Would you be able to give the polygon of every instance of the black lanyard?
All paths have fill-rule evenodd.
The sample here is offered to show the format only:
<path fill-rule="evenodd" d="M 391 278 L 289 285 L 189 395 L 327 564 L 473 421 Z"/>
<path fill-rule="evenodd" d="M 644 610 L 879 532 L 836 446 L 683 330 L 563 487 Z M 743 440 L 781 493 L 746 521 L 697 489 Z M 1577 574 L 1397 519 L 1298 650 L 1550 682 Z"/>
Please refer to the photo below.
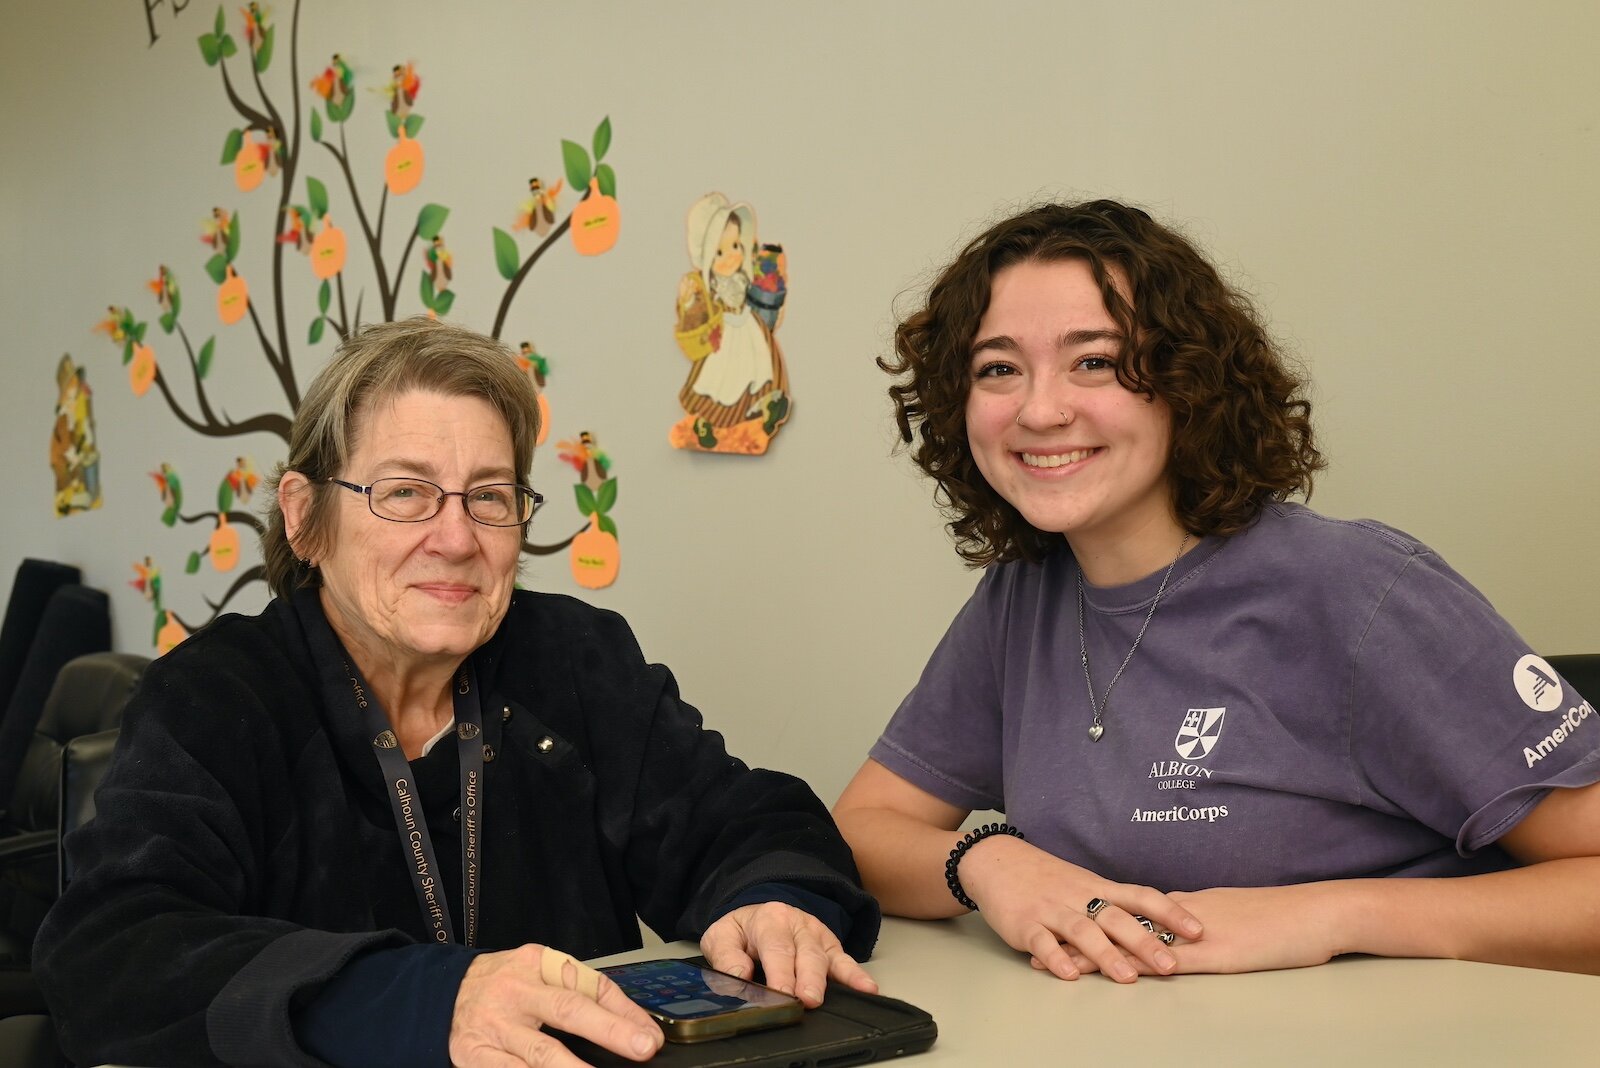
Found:
<path fill-rule="evenodd" d="M 416 794 L 411 769 L 386 716 L 356 670 L 347 660 L 344 665 L 356 704 L 362 711 L 373 749 L 383 773 L 401 845 L 427 928 L 436 943 L 455 942 L 453 926 L 420 798 Z M 462 898 L 466 946 L 475 946 L 478 924 L 478 896 L 480 877 L 481 798 L 484 762 L 481 709 L 475 672 L 469 662 L 463 664 L 456 674 L 452 689 L 460 771 L 460 797 Z"/>

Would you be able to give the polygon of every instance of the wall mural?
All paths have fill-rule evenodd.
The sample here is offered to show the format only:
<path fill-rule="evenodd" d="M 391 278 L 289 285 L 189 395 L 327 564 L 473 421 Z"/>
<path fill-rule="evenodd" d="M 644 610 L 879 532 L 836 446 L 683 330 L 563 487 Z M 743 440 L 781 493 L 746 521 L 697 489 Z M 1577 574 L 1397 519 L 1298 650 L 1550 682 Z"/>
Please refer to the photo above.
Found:
<path fill-rule="evenodd" d="M 791 412 L 792 404 L 782 350 L 776 338 L 788 292 L 788 262 L 781 245 L 759 243 L 755 210 L 747 203 L 730 203 L 726 196 L 715 191 L 698 199 L 688 212 L 686 234 L 690 269 L 680 280 L 677 293 L 675 339 L 691 365 L 678 399 L 686 415 L 669 431 L 669 442 L 678 449 L 750 455 L 762 455 Z"/>
<path fill-rule="evenodd" d="M 381 165 L 381 188 L 362 188 L 379 170 L 351 157 L 345 127 L 356 112 L 364 67 L 336 51 L 314 78 L 301 78 L 298 0 L 283 24 L 258 2 L 240 9 L 236 38 L 221 7 L 197 47 L 241 124 L 225 132 L 219 165 L 230 168 L 241 202 L 211 207 L 199 224 L 204 274 L 215 289 L 215 314 L 223 330 L 196 345 L 190 331 L 210 310 L 185 308 L 177 275 L 164 263 L 147 283 L 164 341 L 159 341 L 133 307 L 113 305 L 96 328 L 116 345 L 135 397 L 155 391 L 179 423 L 203 437 L 225 438 L 265 432 L 287 443 L 302 381 L 295 353 L 348 338 L 366 323 L 396 319 L 413 253 L 418 252 L 414 291 L 428 316 L 447 316 L 456 298 L 455 259 L 444 234 L 451 210 L 438 202 L 422 204 L 396 258 L 384 256 L 391 201 L 415 192 L 425 177 L 424 116 L 415 109 L 424 85 L 415 61 L 393 64 L 372 89 L 385 100 L 381 116 L 392 143 Z M 153 607 L 152 643 L 163 653 L 223 610 L 242 589 L 265 580 L 260 562 L 243 567 L 241 527 L 259 535 L 264 524 L 247 506 L 261 479 L 255 458 L 239 454 L 225 470 L 200 473 L 207 488 L 215 481 L 215 508 L 185 508 L 183 477 L 170 459 L 151 472 L 161 524 L 194 526 L 205 535 L 184 562 L 187 601 L 198 595 L 206 609 L 182 617 L 171 604 L 176 592 L 150 554 L 135 563 L 133 584 Z M 562 178 L 531 177 L 510 231 L 495 227 L 490 234 L 493 262 L 505 285 L 489 333 L 501 338 L 515 298 L 536 264 L 563 242 L 579 255 L 600 256 L 617 242 L 620 224 L 615 171 L 607 161 L 613 130 L 607 117 L 595 128 L 588 144 L 560 141 Z M 538 556 L 567 552 L 574 580 L 595 589 L 615 581 L 621 557 L 612 513 L 619 492 L 611 461 L 586 429 L 559 449 L 578 476 L 573 495 L 583 523 L 570 536 L 548 545 L 525 540 L 524 551 Z M 51 451 L 58 516 L 99 506 L 100 496 L 95 432 L 84 371 L 67 356 L 58 370 L 58 403 Z M 239 420 L 218 410 L 206 393 L 217 363 L 236 365 L 246 352 L 265 361 L 281 390 L 283 404 Z M 548 421 L 550 363 L 530 341 L 522 341 L 518 362 L 535 386 L 541 415 Z M 265 278 L 246 278 L 237 260 L 248 230 L 270 244 L 270 271 Z M 318 282 L 314 310 L 288 306 L 282 281 L 290 271 L 308 271 Z M 214 599 L 198 577 L 206 564 L 231 581 Z M 370 269 L 373 289 L 348 279 L 353 260 Z M 335 194 L 311 169 L 319 163 L 330 168 Z M 194 392 L 193 405 L 178 399 L 177 380 Z M 286 55 L 275 52 L 282 28 L 288 33 Z M 579 196 L 562 215 L 563 192 Z M 534 242 L 526 253 L 514 233 Z"/>

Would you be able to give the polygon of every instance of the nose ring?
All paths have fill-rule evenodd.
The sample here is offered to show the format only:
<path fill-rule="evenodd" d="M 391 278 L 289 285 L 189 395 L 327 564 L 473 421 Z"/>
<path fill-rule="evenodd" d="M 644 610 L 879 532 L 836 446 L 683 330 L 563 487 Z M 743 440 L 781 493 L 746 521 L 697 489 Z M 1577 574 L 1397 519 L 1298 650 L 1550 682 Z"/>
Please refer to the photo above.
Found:
<path fill-rule="evenodd" d="M 1058 410 L 1058 414 L 1060 415 L 1060 421 L 1058 425 L 1065 426 L 1068 421 L 1067 417 L 1064 411 Z M 1016 425 L 1021 426 L 1021 414 L 1020 410 L 1014 421 Z"/>

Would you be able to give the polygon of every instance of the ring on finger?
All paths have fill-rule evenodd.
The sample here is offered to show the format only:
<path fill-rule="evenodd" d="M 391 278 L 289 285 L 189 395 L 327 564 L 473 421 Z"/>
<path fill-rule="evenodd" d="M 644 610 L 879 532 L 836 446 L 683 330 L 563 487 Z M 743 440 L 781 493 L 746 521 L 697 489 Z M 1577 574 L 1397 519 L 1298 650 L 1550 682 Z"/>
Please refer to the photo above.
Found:
<path fill-rule="evenodd" d="M 1175 942 L 1176 936 L 1172 931 L 1157 930 L 1154 923 L 1144 916 L 1135 914 L 1133 918 L 1150 933 L 1165 945 L 1170 946 Z"/>
<path fill-rule="evenodd" d="M 1098 897 L 1090 899 L 1085 908 L 1086 914 L 1091 919 L 1096 918 L 1098 914 L 1106 908 L 1110 904 L 1105 899 Z"/>

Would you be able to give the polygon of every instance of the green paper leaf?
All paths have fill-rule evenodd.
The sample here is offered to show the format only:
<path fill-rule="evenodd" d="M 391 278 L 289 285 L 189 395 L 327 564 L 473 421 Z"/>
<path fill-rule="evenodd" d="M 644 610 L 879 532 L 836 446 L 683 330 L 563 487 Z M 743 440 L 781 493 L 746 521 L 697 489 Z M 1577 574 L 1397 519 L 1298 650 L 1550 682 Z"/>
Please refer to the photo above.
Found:
<path fill-rule="evenodd" d="M 328 311 L 331 301 L 331 282 L 325 279 L 320 286 L 318 297 L 318 301 L 319 311 L 324 314 Z"/>
<path fill-rule="evenodd" d="M 220 162 L 222 165 L 233 164 L 243 144 L 243 130 L 238 128 L 229 130 L 225 143 Z"/>
<path fill-rule="evenodd" d="M 155 614 L 151 640 L 152 646 L 158 645 L 159 633 L 166 622 L 167 614 L 165 610 L 158 610 Z"/>
<path fill-rule="evenodd" d="M 201 563 L 201 554 L 196 551 L 191 551 L 185 566 L 185 572 L 188 574 L 195 574 L 199 570 Z"/>
<path fill-rule="evenodd" d="M 220 4 L 215 15 L 214 26 L 214 35 L 219 38 L 225 35 L 226 29 L 224 7 Z"/>
<path fill-rule="evenodd" d="M 598 520 L 598 528 L 605 533 L 610 534 L 613 538 L 617 537 L 617 528 L 615 523 L 609 516 L 602 514 Z"/>
<path fill-rule="evenodd" d="M 159 321 L 164 333 L 171 334 L 174 330 L 176 318 L 174 312 L 167 312 L 162 315 Z"/>
<path fill-rule="evenodd" d="M 582 146 L 569 140 L 561 140 L 564 164 L 569 186 L 580 195 L 586 190 L 591 176 L 591 166 L 588 154 Z"/>
<path fill-rule="evenodd" d="M 325 185 L 314 177 L 308 176 L 306 180 L 309 205 L 313 223 L 319 223 L 323 216 L 327 214 L 329 206 L 328 196 Z"/>
<path fill-rule="evenodd" d="M 275 33 L 275 26 L 268 26 L 265 31 L 262 38 L 262 44 L 256 56 L 255 65 L 257 72 L 265 72 L 270 64 L 273 52 Z"/>
<path fill-rule="evenodd" d="M 320 142 L 322 137 L 322 131 L 323 127 L 321 115 L 314 106 L 311 110 L 310 127 L 310 135 L 313 141 Z"/>
<path fill-rule="evenodd" d="M 122 360 L 122 364 L 126 365 L 131 361 L 134 343 L 131 337 L 124 341 Z"/>
<path fill-rule="evenodd" d="M 433 309 L 438 316 L 443 317 L 449 314 L 456 295 L 455 291 L 447 289 L 437 294 Z"/>
<path fill-rule="evenodd" d="M 217 38 L 211 34 L 206 34 L 197 38 L 202 57 L 207 66 L 215 66 L 219 60 L 220 54 Z"/>
<path fill-rule="evenodd" d="M 435 296 L 431 273 L 426 270 L 421 272 L 420 286 L 421 300 L 426 308 L 433 309 L 435 301 Z"/>
<path fill-rule="evenodd" d="M 615 504 L 618 492 L 617 481 L 614 477 L 603 482 L 597 494 L 597 509 L 603 514 L 608 513 Z"/>
<path fill-rule="evenodd" d="M 398 138 L 401 121 L 400 117 L 394 111 L 386 111 L 385 116 L 386 124 L 391 138 Z"/>
<path fill-rule="evenodd" d="M 593 141 L 594 160 L 597 164 L 604 157 L 610 146 L 612 137 L 612 129 L 608 115 L 603 119 L 594 132 Z"/>
<path fill-rule="evenodd" d="M 214 355 L 215 345 L 214 335 L 204 343 L 197 357 L 197 376 L 203 380 L 208 375 Z"/>
<path fill-rule="evenodd" d="M 446 207 L 435 203 L 431 203 L 424 206 L 419 212 L 416 227 L 418 237 L 425 241 L 430 241 L 439 234 L 451 210 Z"/>
<path fill-rule="evenodd" d="M 507 282 L 514 278 L 520 266 L 520 253 L 515 241 L 510 234 L 499 228 L 493 228 L 494 252 L 498 271 Z"/>
<path fill-rule="evenodd" d="M 352 92 L 347 94 L 342 104 L 335 105 L 330 101 L 327 109 L 329 119 L 335 122 L 342 123 L 348 119 L 353 111 L 356 95 Z"/>
<path fill-rule="evenodd" d="M 609 164 L 601 164 L 596 168 L 595 175 L 600 193 L 605 196 L 614 197 L 616 192 L 616 180 L 614 171 Z"/>
<path fill-rule="evenodd" d="M 425 121 L 424 117 L 416 113 L 412 113 L 405 118 L 404 123 L 406 133 L 409 138 L 416 138 Z"/>
<path fill-rule="evenodd" d="M 224 58 L 231 57 L 237 53 L 237 46 L 231 35 L 224 35 L 220 38 L 219 45 L 220 55 Z"/>
<path fill-rule="evenodd" d="M 325 316 L 318 316 L 312 320 L 309 330 L 308 339 L 309 344 L 316 344 L 320 341 L 323 334 L 326 321 Z"/>
<path fill-rule="evenodd" d="M 585 484 L 579 483 L 574 486 L 578 509 L 585 516 L 592 515 L 596 510 L 596 501 L 593 493 Z"/>
<path fill-rule="evenodd" d="M 208 275 L 215 284 L 220 285 L 226 278 L 226 271 L 227 261 L 223 254 L 219 253 L 214 255 L 207 262 L 205 268 Z"/>
<path fill-rule="evenodd" d="M 131 332 L 134 340 L 138 343 L 143 343 L 147 330 L 147 322 L 140 321 L 136 324 Z"/>
<path fill-rule="evenodd" d="M 232 487 L 226 476 L 219 484 L 218 488 L 217 505 L 219 513 L 227 513 L 231 508 L 234 496 Z"/>
<path fill-rule="evenodd" d="M 171 315 L 175 324 L 181 312 L 181 296 L 175 278 L 172 278 L 169 292 L 169 298 L 171 306 Z"/>
<path fill-rule="evenodd" d="M 236 209 L 230 217 L 225 255 L 226 262 L 231 264 L 237 256 L 239 250 L 241 239 L 242 222 L 239 214 Z"/>
<path fill-rule="evenodd" d="M 178 516 L 178 505 L 175 503 L 165 510 L 161 517 L 161 522 L 168 527 L 174 527 Z"/>

